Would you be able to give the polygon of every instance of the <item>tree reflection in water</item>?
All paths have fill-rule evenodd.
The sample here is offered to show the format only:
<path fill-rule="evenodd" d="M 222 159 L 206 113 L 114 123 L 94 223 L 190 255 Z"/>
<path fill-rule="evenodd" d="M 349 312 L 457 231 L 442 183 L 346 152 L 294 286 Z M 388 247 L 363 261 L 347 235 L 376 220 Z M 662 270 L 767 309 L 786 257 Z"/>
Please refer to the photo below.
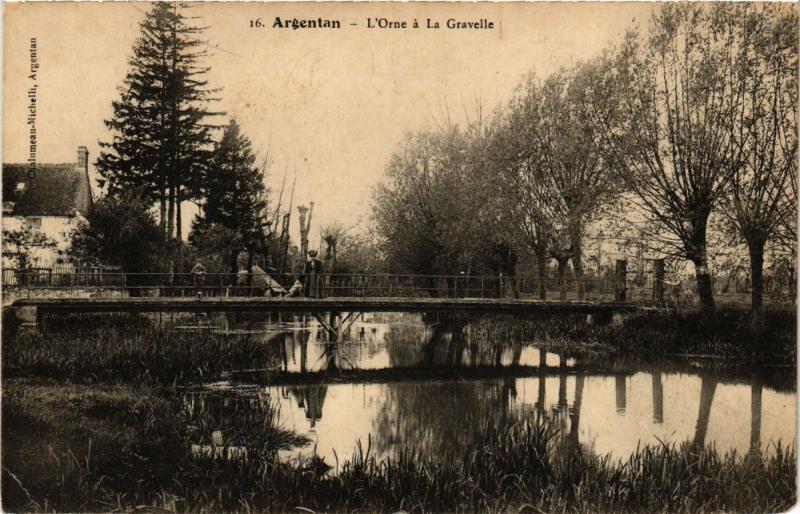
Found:
<path fill-rule="evenodd" d="M 660 370 L 652 372 L 652 392 L 653 414 L 653 422 L 656 424 L 662 424 L 664 421 L 663 398 L 663 394 L 662 375 Z"/>
<path fill-rule="evenodd" d="M 616 409 L 617 413 L 621 415 L 625 415 L 627 404 L 626 376 L 621 374 L 615 377 L 615 391 Z"/>
<path fill-rule="evenodd" d="M 538 378 L 539 389 L 536 404 L 532 409 L 518 398 L 518 381 L 527 379 L 506 378 L 501 380 L 460 382 L 439 382 L 433 387 L 428 383 L 386 383 L 383 387 L 383 404 L 372 423 L 375 448 L 381 454 L 393 453 L 402 449 L 418 451 L 431 454 L 461 450 L 476 438 L 481 428 L 488 424 L 497 428 L 541 417 L 551 419 L 551 430 L 558 431 L 556 438 L 563 444 L 579 447 L 579 426 L 585 376 L 575 375 L 575 397 L 570 406 L 567 396 L 568 367 L 560 368 L 558 402 L 551 407 L 545 405 L 546 373 L 542 372 Z"/>
<path fill-rule="evenodd" d="M 693 443 L 696 447 L 702 447 L 705 443 L 706 435 L 715 391 L 717 386 L 717 382 L 716 378 L 704 375 L 701 380 L 701 387 L 699 409 L 694 438 Z"/>
<path fill-rule="evenodd" d="M 553 441 L 559 448 L 598 447 L 604 452 L 621 450 L 620 458 L 639 440 L 653 442 L 653 436 L 669 438 L 671 434 L 698 445 L 721 440 L 721 435 L 708 428 L 718 382 L 725 384 L 716 395 L 729 398 L 734 387 L 740 395 L 746 386 L 750 405 L 749 442 L 744 433 L 744 447 L 757 454 L 762 448 L 762 383 L 759 378 L 728 377 L 716 370 L 680 367 L 669 361 L 634 363 L 624 359 L 591 362 L 605 373 L 600 376 L 573 372 L 566 355 L 554 355 L 541 348 L 530 348 L 530 340 L 492 331 L 503 324 L 452 317 L 435 320 L 418 317 L 408 322 L 373 322 L 356 328 L 354 339 L 335 345 L 327 344 L 316 337 L 316 324 L 308 320 L 295 330 L 270 336 L 269 343 L 283 349 L 277 353 L 284 371 L 317 371 L 353 365 L 399 368 L 417 367 L 510 366 L 551 362 L 549 367 L 540 366 L 538 374 L 527 378 L 507 378 L 464 381 L 401 381 L 368 385 L 365 389 L 374 407 L 360 412 L 352 427 L 355 439 L 371 433 L 374 448 L 381 454 L 394 454 L 405 447 L 437 455 L 467 446 L 485 424 L 500 426 L 546 417 L 551 421 L 551 430 L 559 430 Z M 346 403 L 351 396 L 337 393 L 352 385 L 313 385 L 282 388 L 286 402 L 303 411 L 301 430 L 323 432 L 342 428 L 319 423 L 328 408 L 343 412 L 357 407 Z M 677 393 L 700 393 L 698 408 L 681 401 L 681 410 L 665 400 L 665 388 L 673 399 Z M 768 393 L 764 393 L 764 405 L 774 405 L 774 383 L 766 376 Z M 331 441 L 341 456 L 349 453 L 353 447 L 342 447 L 344 437 Z M 744 411 L 722 416 L 746 417 L 747 399 L 741 398 Z"/>
<path fill-rule="evenodd" d="M 750 451 L 760 453 L 761 445 L 761 427 L 762 405 L 762 384 L 760 378 L 756 377 L 751 385 L 751 423 L 750 446 Z"/>

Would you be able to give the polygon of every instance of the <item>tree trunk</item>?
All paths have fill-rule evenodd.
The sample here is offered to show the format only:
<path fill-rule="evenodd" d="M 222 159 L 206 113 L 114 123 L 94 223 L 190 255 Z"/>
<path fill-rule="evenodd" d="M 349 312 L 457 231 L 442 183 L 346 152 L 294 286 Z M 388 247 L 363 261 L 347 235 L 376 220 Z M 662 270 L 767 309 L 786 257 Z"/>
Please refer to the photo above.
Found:
<path fill-rule="evenodd" d="M 176 240 L 180 242 L 182 239 L 182 211 L 181 207 L 182 197 L 179 184 L 176 187 L 176 203 L 175 207 L 176 215 Z"/>
<path fill-rule="evenodd" d="M 517 276 L 516 263 L 511 270 L 511 275 L 509 279 L 513 297 L 515 299 L 520 299 L 520 291 L 519 282 Z"/>
<path fill-rule="evenodd" d="M 694 218 L 692 222 L 692 235 L 690 243 L 687 247 L 689 259 L 694 263 L 695 267 L 696 278 L 701 311 L 707 315 L 713 315 L 715 308 L 710 274 L 708 270 L 707 251 L 707 240 L 706 236 L 708 217 L 708 213 L 701 213 Z"/>
<path fill-rule="evenodd" d="M 230 282 L 231 286 L 236 286 L 237 282 L 238 264 L 238 259 L 239 251 L 232 248 L 230 259 L 230 266 L 231 280 Z"/>
<path fill-rule="evenodd" d="M 439 297 L 439 292 L 438 285 L 434 277 L 431 276 L 427 274 L 422 280 L 423 288 L 426 289 L 430 296 L 434 298 Z"/>
<path fill-rule="evenodd" d="M 566 280 L 565 278 L 569 257 L 563 256 L 556 257 L 558 265 L 558 274 L 559 296 L 560 301 L 566 300 L 567 295 Z"/>
<path fill-rule="evenodd" d="M 748 241 L 748 247 L 750 256 L 751 276 L 751 307 L 754 313 L 760 311 L 763 305 L 764 282 L 763 277 L 763 267 L 764 259 L 763 254 L 765 243 L 763 240 L 757 240 L 753 241 Z"/>
<path fill-rule="evenodd" d="M 546 293 L 547 289 L 546 284 L 546 275 L 547 257 L 545 251 L 537 251 L 536 254 L 537 264 L 539 300 L 546 300 Z"/>
<path fill-rule="evenodd" d="M 457 277 L 449 276 L 445 278 L 447 286 L 448 293 L 448 297 L 452 298 L 456 297 L 457 289 Z"/>
<path fill-rule="evenodd" d="M 166 220 L 167 214 L 166 210 L 167 206 L 167 197 L 166 188 L 162 182 L 159 193 L 160 206 L 159 219 L 160 229 L 162 236 L 166 242 L 169 240 L 166 229 L 167 229 L 167 225 Z"/>
<path fill-rule="evenodd" d="M 184 272 L 183 254 L 184 250 L 183 245 L 182 234 L 181 195 L 180 186 L 176 186 L 176 204 L 175 208 L 176 212 L 176 224 L 177 258 L 176 256 L 177 264 L 177 273 L 181 276 Z"/>
<path fill-rule="evenodd" d="M 252 285 L 252 276 L 253 278 L 252 270 L 254 257 L 254 253 L 252 250 L 248 250 L 247 267 L 247 271 L 248 271 L 246 280 L 246 284 L 249 289 Z"/>
<path fill-rule="evenodd" d="M 174 237 L 175 201 L 175 190 L 174 185 L 171 185 L 169 189 L 168 208 L 167 238 L 167 241 L 171 243 Z"/>
<path fill-rule="evenodd" d="M 572 257 L 573 267 L 576 282 L 577 300 L 583 300 L 585 295 L 585 285 L 583 281 L 582 252 L 581 240 L 579 236 L 574 238 L 572 243 L 573 251 Z"/>
<path fill-rule="evenodd" d="M 698 295 L 702 312 L 706 314 L 713 314 L 715 310 L 715 304 L 714 300 L 710 274 L 707 267 L 707 260 L 705 256 L 701 256 L 693 261 L 695 265 L 696 279 L 698 291 Z"/>

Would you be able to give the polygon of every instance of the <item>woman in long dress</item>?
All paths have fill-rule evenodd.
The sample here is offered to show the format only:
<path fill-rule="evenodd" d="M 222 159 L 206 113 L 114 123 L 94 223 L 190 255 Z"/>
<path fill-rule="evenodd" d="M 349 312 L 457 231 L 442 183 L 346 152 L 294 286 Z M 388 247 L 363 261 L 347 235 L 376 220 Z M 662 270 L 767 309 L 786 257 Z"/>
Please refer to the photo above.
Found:
<path fill-rule="evenodd" d="M 306 262 L 304 267 L 305 289 L 305 296 L 313 298 L 322 298 L 322 280 L 323 264 L 317 257 L 317 251 L 312 250 L 308 252 L 310 259 Z"/>

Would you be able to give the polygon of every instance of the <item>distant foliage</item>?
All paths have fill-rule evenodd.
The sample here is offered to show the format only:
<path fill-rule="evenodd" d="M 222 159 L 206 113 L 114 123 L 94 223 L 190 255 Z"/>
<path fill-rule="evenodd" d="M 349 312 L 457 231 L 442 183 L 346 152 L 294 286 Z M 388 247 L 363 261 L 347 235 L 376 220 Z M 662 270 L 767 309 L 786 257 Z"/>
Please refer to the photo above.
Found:
<path fill-rule="evenodd" d="M 29 226 L 24 226 L 20 229 L 7 231 L 3 231 L 2 248 L 3 255 L 14 261 L 17 269 L 24 270 L 36 265 L 36 258 L 33 251 L 38 248 L 53 248 L 57 245 L 51 238 L 40 232 L 32 230 Z"/>
<path fill-rule="evenodd" d="M 497 206 L 490 200 L 492 193 L 481 176 L 483 169 L 481 151 L 484 140 L 484 128 L 477 123 L 465 130 L 452 126 L 439 132 L 425 131 L 408 135 L 392 155 L 386 170 L 386 180 L 376 188 L 373 197 L 373 212 L 376 222 L 377 233 L 382 240 L 389 270 L 423 275 L 442 274 L 456 274 L 467 269 L 476 270 L 485 265 L 482 259 L 486 241 L 494 241 L 502 235 L 494 230 Z"/>
<path fill-rule="evenodd" d="M 231 265 L 231 271 L 236 272 L 238 253 L 246 251 L 251 255 L 257 252 L 266 252 L 271 220 L 268 211 L 267 190 L 264 184 L 264 172 L 255 165 L 256 158 L 252 151 L 250 140 L 242 134 L 237 123 L 232 119 L 225 129 L 221 141 L 216 144 L 208 164 L 208 169 L 203 185 L 205 200 L 202 206 L 202 216 L 194 221 L 190 239 L 195 247 L 203 253 L 216 252 L 228 255 Z"/>
<path fill-rule="evenodd" d="M 123 272 L 132 273 L 150 273 L 167 271 L 167 258 L 163 236 L 153 216 L 149 210 L 149 203 L 135 194 L 120 196 L 107 196 L 94 203 L 87 214 L 86 218 L 71 234 L 70 256 L 78 262 L 120 266 Z"/>
<path fill-rule="evenodd" d="M 761 308 L 766 270 L 793 284 L 797 237 L 798 18 L 796 9 L 770 4 L 725 3 L 716 5 L 675 3 L 662 5 L 653 15 L 646 33 L 632 28 L 617 46 L 592 59 L 558 71 L 542 79 L 528 76 L 508 103 L 497 110 L 488 123 L 468 123 L 466 131 L 452 125 L 409 135 L 399 144 L 386 167 L 386 180 L 373 194 L 376 224 L 390 268 L 426 275 L 479 270 L 516 274 L 519 258 L 532 253 L 543 285 L 550 260 L 557 261 L 562 295 L 566 276 L 584 277 L 584 261 L 594 263 L 596 277 L 602 274 L 602 241 L 642 264 L 649 257 L 671 259 L 668 269 L 678 269 L 678 260 L 693 265 L 699 306 L 708 314 L 715 312 L 715 288 L 713 263 L 724 269 L 747 246 L 753 311 Z M 598 255 L 588 256 L 585 242 L 593 229 Z M 583 283 L 578 279 L 576 289 L 580 299 Z M 547 293 L 540 285 L 540 299 Z"/>

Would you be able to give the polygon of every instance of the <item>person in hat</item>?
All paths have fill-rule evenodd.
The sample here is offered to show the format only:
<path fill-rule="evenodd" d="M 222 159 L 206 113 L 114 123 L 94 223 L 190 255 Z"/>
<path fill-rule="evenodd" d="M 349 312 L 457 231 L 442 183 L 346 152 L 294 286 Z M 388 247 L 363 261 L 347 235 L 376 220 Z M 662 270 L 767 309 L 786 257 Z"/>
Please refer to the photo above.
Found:
<path fill-rule="evenodd" d="M 322 280 L 323 264 L 317 257 L 317 250 L 310 250 L 308 253 L 309 257 L 304 266 L 304 282 L 305 296 L 313 298 L 322 298 Z"/>
<path fill-rule="evenodd" d="M 191 272 L 193 279 L 194 287 L 196 291 L 197 296 L 200 297 L 203 295 L 203 290 L 205 282 L 206 273 L 206 269 L 200 260 L 197 260 L 196 263 L 192 269 Z"/>

